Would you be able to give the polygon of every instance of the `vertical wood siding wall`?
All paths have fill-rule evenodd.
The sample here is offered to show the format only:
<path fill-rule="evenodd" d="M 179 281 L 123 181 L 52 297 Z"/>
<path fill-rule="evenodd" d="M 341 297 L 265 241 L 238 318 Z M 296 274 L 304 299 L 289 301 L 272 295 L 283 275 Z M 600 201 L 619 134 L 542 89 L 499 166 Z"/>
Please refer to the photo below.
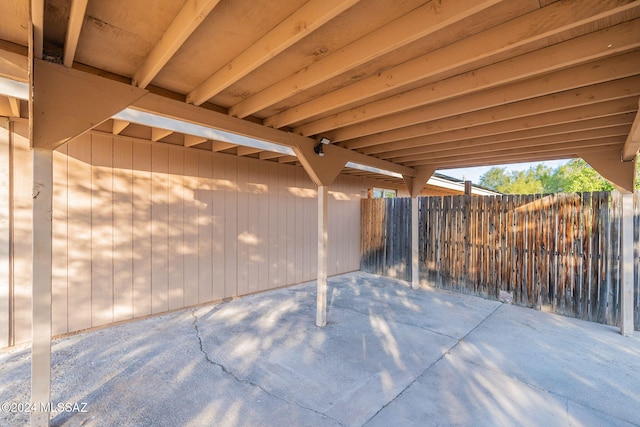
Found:
<path fill-rule="evenodd" d="M 611 325 L 618 325 L 620 313 L 621 253 L 621 198 L 619 193 L 555 194 L 554 195 L 478 197 L 456 196 L 420 198 L 420 276 L 423 283 L 460 292 L 497 299 L 500 291 L 513 293 L 513 303 Z M 398 277 L 405 280 L 410 279 L 410 199 L 371 199 L 362 201 L 362 247 L 361 270 Z M 635 196 L 634 239 L 635 327 L 640 330 L 640 192 Z"/>
<path fill-rule="evenodd" d="M 67 143 L 54 153 L 53 248 L 53 334 L 60 334 L 293 284 L 315 279 L 317 271 L 317 189 L 302 168 L 280 164 L 98 133 L 90 133 Z M 13 186 L 14 237 L 12 250 L 14 302 L 13 324 L 16 343 L 30 341 L 31 233 L 31 159 L 25 125 L 17 122 L 13 158 L 16 170 Z M 359 215 L 362 184 L 359 179 L 342 176 L 331 186 L 329 210 L 329 274 L 338 274 L 359 269 Z"/>

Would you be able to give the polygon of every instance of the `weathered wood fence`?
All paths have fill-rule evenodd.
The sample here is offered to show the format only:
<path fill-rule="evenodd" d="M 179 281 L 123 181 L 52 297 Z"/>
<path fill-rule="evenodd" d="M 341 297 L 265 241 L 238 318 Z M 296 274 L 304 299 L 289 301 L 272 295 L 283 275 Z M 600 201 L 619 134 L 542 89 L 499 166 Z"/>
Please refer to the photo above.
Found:
<path fill-rule="evenodd" d="M 485 197 L 455 196 L 419 198 L 420 274 L 421 282 L 433 286 L 494 299 L 498 298 L 501 291 L 511 293 L 516 304 L 611 325 L 619 325 L 621 273 L 621 195 L 616 192 L 597 193 Z M 363 271 L 411 280 L 411 198 L 395 199 L 366 199 L 362 201 L 362 246 L 361 267 Z M 634 225 L 634 311 L 635 329 L 640 330 L 640 193 L 636 193 Z"/>

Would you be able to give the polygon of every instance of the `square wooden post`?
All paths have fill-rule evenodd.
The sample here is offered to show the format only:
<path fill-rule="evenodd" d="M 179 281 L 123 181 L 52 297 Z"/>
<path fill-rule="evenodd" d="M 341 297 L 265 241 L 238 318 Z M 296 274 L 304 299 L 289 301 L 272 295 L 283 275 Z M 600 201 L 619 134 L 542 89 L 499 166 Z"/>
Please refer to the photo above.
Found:
<path fill-rule="evenodd" d="M 327 207 L 328 199 L 328 186 L 318 186 L 318 264 L 317 279 L 317 302 L 316 325 L 322 327 L 326 325 L 327 286 L 327 254 L 328 232 L 328 211 Z"/>
<path fill-rule="evenodd" d="M 52 287 L 52 216 L 53 154 L 51 149 L 34 147 L 33 152 L 33 269 L 32 292 L 33 297 L 32 312 L 32 354 L 31 377 L 31 402 L 35 407 L 35 411 L 31 411 L 31 426 L 49 426 L 50 414 L 47 407 L 50 401 L 51 379 Z"/>
<path fill-rule="evenodd" d="M 412 261 L 411 274 L 412 280 L 411 285 L 413 289 L 419 289 L 419 202 L 418 197 L 412 197 L 411 232 L 411 242 Z"/>
<path fill-rule="evenodd" d="M 10 206 L 9 202 L 10 198 L 10 184 L 9 123 L 9 119 L 0 116 L 0 348 L 9 346 L 11 341 L 10 332 L 11 323 L 10 318 L 12 315 L 10 308 L 10 239 Z"/>
<path fill-rule="evenodd" d="M 632 336 L 634 329 L 634 310 L 633 306 L 634 292 L 634 271 L 633 267 L 634 261 L 634 244 L 633 240 L 634 228 L 633 224 L 634 212 L 634 193 L 622 194 L 622 230 L 621 234 L 622 238 L 621 246 L 622 258 L 622 275 L 621 298 L 621 313 L 620 334 L 627 336 Z"/>

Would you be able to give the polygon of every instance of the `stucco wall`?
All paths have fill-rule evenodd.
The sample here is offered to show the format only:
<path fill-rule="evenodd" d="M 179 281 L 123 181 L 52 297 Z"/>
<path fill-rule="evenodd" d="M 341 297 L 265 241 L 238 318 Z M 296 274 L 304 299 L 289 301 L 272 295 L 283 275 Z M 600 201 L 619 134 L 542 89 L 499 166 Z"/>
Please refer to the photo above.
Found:
<path fill-rule="evenodd" d="M 53 248 L 53 334 L 57 335 L 226 298 L 293 284 L 315 279 L 317 267 L 317 204 L 315 187 L 302 168 L 298 167 L 94 132 L 70 141 L 54 153 Z M 25 122 L 17 122 L 14 126 L 12 161 L 14 166 L 12 251 L 15 343 L 30 341 L 31 231 L 31 160 Z M 329 275 L 359 270 L 360 220 L 360 198 L 367 195 L 361 179 L 342 176 L 331 186 L 329 210 Z"/>

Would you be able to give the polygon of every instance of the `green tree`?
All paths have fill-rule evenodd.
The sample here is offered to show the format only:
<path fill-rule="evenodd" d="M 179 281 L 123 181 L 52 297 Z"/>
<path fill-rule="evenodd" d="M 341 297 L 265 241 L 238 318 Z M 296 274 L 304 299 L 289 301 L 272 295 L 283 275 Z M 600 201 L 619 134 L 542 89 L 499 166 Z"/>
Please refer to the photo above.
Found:
<path fill-rule="evenodd" d="M 505 167 L 494 167 L 482 175 L 479 182 L 481 186 L 506 194 L 526 194 L 568 192 L 581 192 L 610 191 L 614 189 L 613 185 L 601 176 L 582 159 L 574 159 L 565 164 L 553 169 L 541 164 L 531 167 L 525 171 L 513 171 L 508 174 Z M 640 188 L 640 167 L 636 173 L 636 188 Z"/>
<path fill-rule="evenodd" d="M 568 192 L 582 192 L 605 191 L 610 191 L 615 188 L 606 180 L 601 176 L 582 159 L 573 159 L 564 166 L 563 174 L 565 175 L 565 180 L 563 188 L 563 191 Z"/>
<path fill-rule="evenodd" d="M 479 184 L 484 187 L 496 191 L 500 192 L 509 185 L 509 178 L 506 173 L 506 168 L 502 167 L 492 167 L 480 177 Z"/>

